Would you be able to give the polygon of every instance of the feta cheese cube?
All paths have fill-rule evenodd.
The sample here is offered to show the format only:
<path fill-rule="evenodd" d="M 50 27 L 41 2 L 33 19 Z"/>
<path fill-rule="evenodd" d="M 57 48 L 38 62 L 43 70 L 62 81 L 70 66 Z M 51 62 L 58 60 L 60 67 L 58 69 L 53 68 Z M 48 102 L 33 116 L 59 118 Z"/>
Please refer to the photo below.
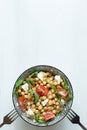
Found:
<path fill-rule="evenodd" d="M 38 73 L 37 77 L 41 80 L 43 81 L 44 74 L 45 73 L 41 71 L 41 72 Z"/>
<path fill-rule="evenodd" d="M 61 104 L 64 105 L 65 103 L 65 102 L 62 98 L 61 100 Z"/>
<path fill-rule="evenodd" d="M 45 99 L 45 100 L 41 102 L 42 106 L 44 106 L 48 103 L 48 99 Z"/>
<path fill-rule="evenodd" d="M 59 75 L 55 75 L 55 81 L 56 79 L 59 85 L 61 81 L 61 77 Z"/>
<path fill-rule="evenodd" d="M 27 112 L 26 112 L 28 116 L 34 116 L 34 112 L 29 108 Z"/>
<path fill-rule="evenodd" d="M 25 84 L 21 86 L 26 92 L 28 89 L 29 84 L 25 83 Z"/>

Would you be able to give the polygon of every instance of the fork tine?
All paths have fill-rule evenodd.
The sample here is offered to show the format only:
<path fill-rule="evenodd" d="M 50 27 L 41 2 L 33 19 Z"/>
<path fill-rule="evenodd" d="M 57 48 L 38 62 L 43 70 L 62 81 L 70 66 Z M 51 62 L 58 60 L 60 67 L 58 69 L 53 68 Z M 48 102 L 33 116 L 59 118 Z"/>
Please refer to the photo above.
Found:
<path fill-rule="evenodd" d="M 12 122 L 18 118 L 18 114 L 16 115 L 14 115 L 16 116 L 11 119 Z"/>
<path fill-rule="evenodd" d="M 74 112 L 71 108 L 71 112 L 77 116 L 79 116 Z"/>
<path fill-rule="evenodd" d="M 71 119 L 67 114 L 67 118 L 71 121 Z"/>
<path fill-rule="evenodd" d="M 18 113 L 15 111 L 13 112 L 9 115 L 8 116 L 9 118 L 12 117 L 16 114 Z"/>
<path fill-rule="evenodd" d="M 12 119 L 19 114 L 15 113 L 15 114 L 10 116 L 9 118 Z"/>
<path fill-rule="evenodd" d="M 72 119 L 73 117 L 70 112 L 69 114 L 68 112 L 68 116 Z"/>
<path fill-rule="evenodd" d="M 6 115 L 6 116 L 10 116 L 11 115 L 15 112 L 16 112 L 14 108 L 13 110 Z"/>
<path fill-rule="evenodd" d="M 68 112 L 73 116 L 75 116 L 75 114 L 71 111 Z"/>

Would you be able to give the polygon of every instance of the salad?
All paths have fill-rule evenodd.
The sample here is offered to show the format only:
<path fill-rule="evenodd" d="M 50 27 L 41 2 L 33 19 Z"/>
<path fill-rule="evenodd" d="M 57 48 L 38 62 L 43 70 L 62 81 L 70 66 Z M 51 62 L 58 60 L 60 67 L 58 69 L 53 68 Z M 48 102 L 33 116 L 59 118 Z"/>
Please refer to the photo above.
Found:
<path fill-rule="evenodd" d="M 69 87 L 67 84 L 66 80 L 62 76 L 58 75 L 53 75 L 53 74 L 49 72 L 45 72 L 41 71 L 40 72 L 36 71 L 26 77 L 25 79 L 21 79 L 17 80 L 16 84 L 14 85 L 16 86 L 15 93 L 16 96 L 20 107 L 22 111 L 26 114 L 26 116 L 35 122 L 40 123 L 48 123 L 52 120 L 62 112 L 65 106 L 69 101 L 73 99 L 73 97 Z"/>

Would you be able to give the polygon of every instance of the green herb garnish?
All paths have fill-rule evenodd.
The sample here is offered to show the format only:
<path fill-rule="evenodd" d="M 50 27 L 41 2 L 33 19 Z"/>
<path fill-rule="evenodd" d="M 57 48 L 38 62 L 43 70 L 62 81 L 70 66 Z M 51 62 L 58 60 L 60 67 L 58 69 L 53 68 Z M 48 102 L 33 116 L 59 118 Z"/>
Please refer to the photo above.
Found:
<path fill-rule="evenodd" d="M 35 115 L 35 119 L 37 123 L 39 120 L 40 112 L 36 114 Z"/>
<path fill-rule="evenodd" d="M 55 92 L 58 92 L 58 90 L 55 86 L 54 84 L 50 84 L 51 88 L 54 89 Z"/>
<path fill-rule="evenodd" d="M 15 85 L 16 89 L 15 87 L 15 94 L 18 99 L 18 92 L 19 86 L 23 83 L 24 79 L 20 79 L 18 80 L 17 81 Z"/>
<path fill-rule="evenodd" d="M 39 113 L 35 114 L 35 121 L 40 124 L 45 123 L 47 126 L 49 122 L 44 121 L 44 119 L 39 119 L 40 115 L 40 111 Z"/>
<path fill-rule="evenodd" d="M 59 101 L 61 101 L 61 96 L 57 93 L 56 92 L 56 96 Z"/>
<path fill-rule="evenodd" d="M 32 83 L 30 84 L 34 84 L 34 81 L 31 77 L 27 82 L 28 84 Z"/>
<path fill-rule="evenodd" d="M 24 79 L 19 79 L 16 83 L 16 87 L 17 87 L 23 83 Z"/>
<path fill-rule="evenodd" d="M 63 87 L 66 91 L 67 89 L 68 91 L 69 87 L 65 79 L 63 78 L 64 83 Z"/>
<path fill-rule="evenodd" d="M 31 94 L 34 96 L 34 103 L 37 103 L 39 99 L 39 95 L 31 89 L 28 90 L 30 93 Z"/>
<path fill-rule="evenodd" d="M 38 74 L 38 71 L 36 71 L 33 73 L 36 78 Z"/>
<path fill-rule="evenodd" d="M 67 100 L 68 102 L 73 99 L 73 96 L 71 92 L 69 91 L 68 97 Z"/>

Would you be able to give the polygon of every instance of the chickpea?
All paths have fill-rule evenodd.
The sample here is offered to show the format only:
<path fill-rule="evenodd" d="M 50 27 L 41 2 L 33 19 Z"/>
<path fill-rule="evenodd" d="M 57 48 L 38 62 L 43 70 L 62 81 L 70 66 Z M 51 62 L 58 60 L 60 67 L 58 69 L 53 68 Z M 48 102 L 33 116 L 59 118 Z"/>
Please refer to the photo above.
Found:
<path fill-rule="evenodd" d="M 55 99 L 56 103 L 58 100 L 56 97 Z"/>
<path fill-rule="evenodd" d="M 52 105 L 53 103 L 53 101 L 49 100 L 48 105 Z"/>
<path fill-rule="evenodd" d="M 53 84 L 56 85 L 58 84 L 56 80 Z"/>
<path fill-rule="evenodd" d="M 32 95 L 31 97 L 31 94 L 28 94 L 28 99 L 31 99 Z"/>
<path fill-rule="evenodd" d="M 53 110 L 52 106 L 50 107 L 49 105 L 48 110 Z"/>
<path fill-rule="evenodd" d="M 25 91 L 25 94 L 28 94 L 28 91 Z"/>
<path fill-rule="evenodd" d="M 30 102 L 26 103 L 29 105 L 27 106 L 30 106 Z"/>
<path fill-rule="evenodd" d="M 44 72 L 44 77 L 50 76 L 49 75 L 49 73 L 47 71 L 45 74 Z"/>
<path fill-rule="evenodd" d="M 35 78 L 35 81 L 39 81 L 39 78 Z"/>
<path fill-rule="evenodd" d="M 50 84 L 45 85 L 48 87 L 46 88 L 50 88 Z"/>
<path fill-rule="evenodd" d="M 56 109 L 59 110 L 61 108 L 58 106 L 56 106 Z"/>
<path fill-rule="evenodd" d="M 27 83 L 25 82 L 27 81 L 23 81 L 23 84 Z"/>
<path fill-rule="evenodd" d="M 41 100 L 45 100 L 46 98 L 46 96 L 43 96 L 42 95 Z"/>
<path fill-rule="evenodd" d="M 46 81 L 43 81 L 43 84 L 46 85 Z"/>
<path fill-rule="evenodd" d="M 40 85 L 45 85 L 42 83 L 40 83 Z"/>
<path fill-rule="evenodd" d="M 38 110 L 41 110 L 42 108 L 41 104 L 39 107 L 38 105 Z"/>
<path fill-rule="evenodd" d="M 35 108 L 35 105 L 33 103 L 32 108 Z"/>
<path fill-rule="evenodd" d="M 40 80 L 37 82 L 41 84 L 43 82 Z"/>
<path fill-rule="evenodd" d="M 55 98 L 55 94 L 52 94 L 52 98 Z"/>
<path fill-rule="evenodd" d="M 53 84 L 53 81 L 49 81 L 50 84 Z"/>
<path fill-rule="evenodd" d="M 38 118 L 41 120 L 44 118 L 41 116 Z"/>
<path fill-rule="evenodd" d="M 28 98 L 28 95 L 24 95 L 25 98 Z"/>
<path fill-rule="evenodd" d="M 53 93 L 50 91 L 49 90 L 48 95 L 51 95 Z"/>
<path fill-rule="evenodd" d="M 47 79 L 47 82 L 50 83 L 50 81 L 51 80 Z"/>
<path fill-rule="evenodd" d="M 31 110 L 34 112 L 37 110 L 34 108 Z"/>
<path fill-rule="evenodd" d="M 40 102 L 37 102 L 36 106 L 40 106 Z"/>
<path fill-rule="evenodd" d="M 24 92 L 21 92 L 21 95 L 24 95 Z"/>
<path fill-rule="evenodd" d="M 26 78 L 26 81 L 30 80 L 28 79 L 30 78 Z"/>
<path fill-rule="evenodd" d="M 52 111 L 55 115 L 57 111 L 55 110 Z"/>
<path fill-rule="evenodd" d="M 46 111 L 48 109 L 45 105 L 44 110 Z"/>
<path fill-rule="evenodd" d="M 56 104 L 55 100 L 53 100 L 52 103 L 55 104 Z"/>
<path fill-rule="evenodd" d="M 33 87 L 32 90 L 35 91 L 36 89 L 36 87 Z"/>
<path fill-rule="evenodd" d="M 44 112 L 44 109 L 42 109 L 41 112 Z"/>
<path fill-rule="evenodd" d="M 53 94 L 55 92 L 53 88 L 51 91 Z"/>
<path fill-rule="evenodd" d="M 40 111 L 37 110 L 35 110 L 35 114 L 36 114 Z"/>
<path fill-rule="evenodd" d="M 18 93 L 21 93 L 21 89 L 20 90 L 19 88 Z"/>
<path fill-rule="evenodd" d="M 59 102 L 56 102 L 56 105 L 59 105 Z"/>
<path fill-rule="evenodd" d="M 48 99 L 52 99 L 52 95 L 50 95 L 49 94 Z"/>
<path fill-rule="evenodd" d="M 50 77 L 49 80 L 52 81 L 53 79 L 53 77 Z"/>
<path fill-rule="evenodd" d="M 61 85 L 64 86 L 64 82 L 62 82 Z"/>
<path fill-rule="evenodd" d="M 44 117 L 46 113 L 44 112 L 42 114 Z"/>

